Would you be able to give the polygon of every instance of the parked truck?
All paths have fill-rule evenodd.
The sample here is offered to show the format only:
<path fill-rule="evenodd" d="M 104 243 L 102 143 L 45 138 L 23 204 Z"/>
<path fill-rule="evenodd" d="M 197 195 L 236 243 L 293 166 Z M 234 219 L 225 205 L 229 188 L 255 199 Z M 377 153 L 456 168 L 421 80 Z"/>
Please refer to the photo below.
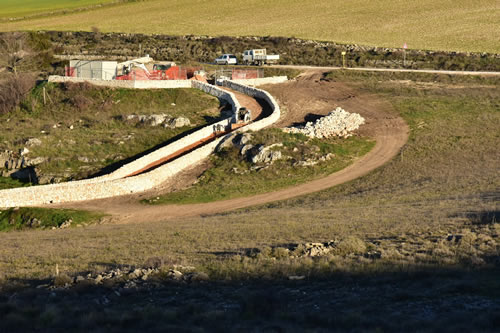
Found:
<path fill-rule="evenodd" d="M 266 49 L 254 49 L 252 50 L 248 50 L 244 51 L 242 55 L 243 59 L 243 63 L 247 65 L 251 64 L 254 65 L 258 65 L 271 64 L 275 63 L 279 61 L 280 57 L 279 55 L 268 55 Z"/>

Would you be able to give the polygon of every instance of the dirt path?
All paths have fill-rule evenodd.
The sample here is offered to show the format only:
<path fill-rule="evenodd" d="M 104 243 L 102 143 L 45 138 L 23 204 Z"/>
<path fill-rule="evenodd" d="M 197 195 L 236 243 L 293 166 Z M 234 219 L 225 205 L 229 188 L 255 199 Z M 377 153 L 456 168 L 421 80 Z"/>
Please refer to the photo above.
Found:
<path fill-rule="evenodd" d="M 312 70 L 316 71 L 320 70 L 324 71 L 341 70 L 360 71 L 383 72 L 404 72 L 437 74 L 454 75 L 467 75 L 490 76 L 500 76 L 500 72 L 476 71 L 461 71 L 441 70 L 409 69 L 383 68 L 357 67 L 350 68 L 350 67 L 345 68 L 333 66 L 315 66 L 293 65 L 273 65 L 269 67 L 282 68 L 296 69 L 303 70 Z"/>
<path fill-rule="evenodd" d="M 339 105 L 348 111 L 360 113 L 366 120 L 359 133 L 374 138 L 377 144 L 369 153 L 357 160 L 347 168 L 323 178 L 289 188 L 254 196 L 200 204 L 152 206 L 139 204 L 141 198 L 149 198 L 160 193 L 189 186 L 208 165 L 206 162 L 188 170 L 158 189 L 137 195 L 57 205 L 61 207 L 104 211 L 112 216 L 112 221 L 116 223 L 148 222 L 212 214 L 286 199 L 319 191 L 358 178 L 383 165 L 393 158 L 407 141 L 409 132 L 408 126 L 395 112 L 390 104 L 373 95 L 359 92 L 340 83 L 320 81 L 321 73 L 315 70 L 304 74 L 297 80 L 278 85 L 263 87 L 276 98 L 282 106 L 282 118 L 275 126 L 283 127 L 326 114 Z M 257 107 L 253 99 L 237 95 L 241 105 L 253 110 Z"/>

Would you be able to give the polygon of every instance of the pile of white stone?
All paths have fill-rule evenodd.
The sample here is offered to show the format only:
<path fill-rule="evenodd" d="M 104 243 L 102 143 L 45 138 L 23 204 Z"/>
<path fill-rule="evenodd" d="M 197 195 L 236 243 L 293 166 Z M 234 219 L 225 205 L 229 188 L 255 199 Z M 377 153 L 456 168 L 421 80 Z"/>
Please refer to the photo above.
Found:
<path fill-rule="evenodd" d="M 319 119 L 314 122 L 308 122 L 303 126 L 284 128 L 283 130 L 288 133 L 300 133 L 312 138 L 325 138 L 337 136 L 346 138 L 350 136 L 351 132 L 359 128 L 359 126 L 365 123 L 365 119 L 360 115 L 356 113 L 350 113 L 338 107 L 326 116 Z"/>

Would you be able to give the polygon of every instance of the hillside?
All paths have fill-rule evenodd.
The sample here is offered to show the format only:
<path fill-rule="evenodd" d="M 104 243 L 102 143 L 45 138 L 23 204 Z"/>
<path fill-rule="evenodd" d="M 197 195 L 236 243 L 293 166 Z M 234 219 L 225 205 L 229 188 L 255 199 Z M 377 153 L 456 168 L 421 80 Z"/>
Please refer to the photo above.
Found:
<path fill-rule="evenodd" d="M 500 53 L 500 40 L 497 32 L 500 15 L 495 1 L 487 0 L 469 1 L 465 0 L 449 1 L 422 0 L 417 2 L 377 0 L 367 2 L 362 0 L 342 1 L 319 0 L 315 1 L 288 0 L 272 1 L 258 0 L 250 2 L 242 0 L 229 1 L 174 0 L 170 1 L 152 0 L 124 4 L 111 7 L 104 7 L 89 11 L 10 22 L 0 23 L 0 31 L 17 30 L 90 30 L 94 26 L 104 32 L 118 32 L 185 35 L 192 34 L 198 35 L 263 36 L 293 36 L 301 38 L 332 41 L 386 47 L 401 47 L 406 42 L 411 49 L 421 49 L 486 52 Z M 6 9 L 1 8 L 0 16 L 6 16 Z"/>
<path fill-rule="evenodd" d="M 145 90 L 118 89 L 98 87 L 87 84 L 65 84 L 43 83 L 33 89 L 17 109 L 0 116 L 0 177 L 0 188 L 14 187 L 22 184 L 13 183 L 9 177 L 36 184 L 44 184 L 86 178 L 100 172 L 105 168 L 109 172 L 130 159 L 136 157 L 189 131 L 213 121 L 220 116 L 218 99 L 194 89 Z"/>
<path fill-rule="evenodd" d="M 0 328 L 9 331 L 43 330 L 104 331 L 112 327 L 122 331 L 152 330 L 247 331 L 358 331 L 411 332 L 498 331 L 500 300 L 498 274 L 500 245 L 498 156 L 497 152 L 500 90 L 497 78 L 395 73 L 336 72 L 329 73 L 316 72 L 284 85 L 266 87 L 280 102 L 288 121 L 295 122 L 293 115 L 304 114 L 303 110 L 316 114 L 331 106 L 330 91 L 339 91 L 335 101 L 346 108 L 360 101 L 369 109 L 376 105 L 387 107 L 387 112 L 404 118 L 410 129 L 410 138 L 399 155 L 380 168 L 358 179 L 312 194 L 237 211 L 167 220 L 174 215 L 191 210 L 193 206 L 165 205 L 155 220 L 141 211 L 130 217 L 138 205 L 136 197 L 112 199 L 105 204 L 121 215 L 119 219 L 101 224 L 61 230 L 36 230 L 3 233 L 0 247 L 0 304 L 5 315 Z M 5 216 L 18 216 L 23 212 L 12 209 Z"/>

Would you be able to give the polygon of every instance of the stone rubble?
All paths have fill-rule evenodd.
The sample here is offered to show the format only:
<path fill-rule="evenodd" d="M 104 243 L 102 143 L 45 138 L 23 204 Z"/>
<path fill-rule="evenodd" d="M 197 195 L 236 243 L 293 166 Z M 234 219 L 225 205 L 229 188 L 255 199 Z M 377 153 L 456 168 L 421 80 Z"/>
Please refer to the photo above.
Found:
<path fill-rule="evenodd" d="M 209 276 L 205 273 L 195 271 L 195 267 L 178 265 L 174 265 L 167 269 L 158 267 L 136 268 L 117 268 L 109 271 L 97 273 L 89 273 L 86 275 L 78 275 L 72 278 L 65 276 L 59 280 L 57 275 L 52 283 L 37 286 L 37 288 L 58 289 L 67 289 L 80 284 L 89 284 L 100 285 L 110 283 L 116 287 L 115 292 L 119 296 L 122 289 L 134 289 L 140 287 L 153 287 L 161 283 L 159 281 L 170 281 L 182 283 L 199 282 L 208 280 Z"/>
<path fill-rule="evenodd" d="M 142 123 L 153 127 L 157 126 L 162 125 L 166 128 L 178 128 L 187 126 L 191 126 L 191 123 L 189 119 L 184 117 L 173 118 L 167 114 L 163 114 L 141 115 L 127 115 L 121 116 L 121 119 L 125 121 L 134 121 Z"/>
<path fill-rule="evenodd" d="M 303 134 L 312 138 L 318 138 L 341 137 L 346 138 L 352 135 L 351 132 L 359 128 L 359 126 L 365 123 L 365 119 L 357 113 L 350 113 L 338 107 L 326 116 L 319 119 L 314 122 L 308 122 L 303 126 L 285 128 L 282 130 L 288 133 Z"/>

